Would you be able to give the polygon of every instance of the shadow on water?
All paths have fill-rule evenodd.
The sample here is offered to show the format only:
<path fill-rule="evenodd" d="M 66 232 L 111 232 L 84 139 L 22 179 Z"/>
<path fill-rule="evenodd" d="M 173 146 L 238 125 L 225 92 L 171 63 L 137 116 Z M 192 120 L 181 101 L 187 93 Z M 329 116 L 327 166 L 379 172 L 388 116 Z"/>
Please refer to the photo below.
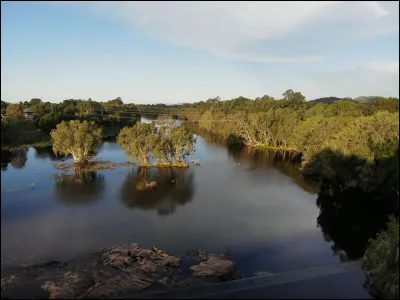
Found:
<path fill-rule="evenodd" d="M 11 151 L 6 150 L 2 150 L 1 153 L 1 167 L 2 171 L 7 171 L 8 167 L 8 165 L 11 161 Z"/>
<path fill-rule="evenodd" d="M 398 151 L 390 156 L 370 162 L 354 156 L 346 156 L 341 152 L 325 149 L 316 155 L 311 163 L 304 168 L 304 173 L 309 173 L 320 186 L 320 191 L 317 201 L 320 213 L 317 219 L 317 224 L 320 228 L 326 241 L 333 243 L 332 248 L 334 255 L 338 255 L 341 261 L 355 260 L 363 257 L 369 238 L 374 238 L 378 232 L 386 228 L 389 214 L 399 216 L 398 177 Z"/>
<path fill-rule="evenodd" d="M 156 169 L 138 168 L 131 171 L 127 176 L 121 187 L 121 199 L 123 204 L 127 207 L 132 209 L 149 210 L 156 210 L 159 215 L 170 215 L 174 213 L 177 206 L 181 206 L 191 201 L 194 194 L 194 187 L 193 180 L 194 173 L 187 169 L 174 169 L 170 168 L 162 169 Z M 157 189 L 146 189 L 146 182 L 157 181 Z"/>
<path fill-rule="evenodd" d="M 237 165 L 248 165 L 248 172 L 270 168 L 272 167 L 281 173 L 289 177 L 299 186 L 310 194 L 318 194 L 319 190 L 318 185 L 311 181 L 306 179 L 299 171 L 301 164 L 300 155 L 292 152 L 260 149 L 252 147 L 247 147 L 236 145 L 228 145 L 228 153 Z"/>
<path fill-rule="evenodd" d="M 338 191 L 332 195 L 326 192 L 321 192 L 318 197 L 317 204 L 320 210 L 320 213 L 317 219 L 317 224 L 321 229 L 324 239 L 328 242 L 333 242 L 332 246 L 333 254 L 339 257 L 341 261 L 356 260 L 363 256 L 369 239 L 374 237 L 380 230 L 384 228 L 387 221 L 387 213 L 377 200 L 370 194 L 354 188 L 350 188 L 342 192 Z"/>
<path fill-rule="evenodd" d="M 49 159 L 52 161 L 64 161 L 64 160 L 72 158 L 72 155 L 62 156 L 58 156 L 53 152 L 52 147 L 53 146 L 48 146 L 44 147 L 33 147 L 35 150 L 35 158 L 43 160 Z"/>
<path fill-rule="evenodd" d="M 81 172 L 74 170 L 72 174 L 59 173 L 55 175 L 54 180 L 55 178 L 54 194 L 56 201 L 65 205 L 74 206 L 92 204 L 97 202 L 100 200 L 105 188 L 105 179 L 103 175 L 94 171 L 92 172 Z"/>

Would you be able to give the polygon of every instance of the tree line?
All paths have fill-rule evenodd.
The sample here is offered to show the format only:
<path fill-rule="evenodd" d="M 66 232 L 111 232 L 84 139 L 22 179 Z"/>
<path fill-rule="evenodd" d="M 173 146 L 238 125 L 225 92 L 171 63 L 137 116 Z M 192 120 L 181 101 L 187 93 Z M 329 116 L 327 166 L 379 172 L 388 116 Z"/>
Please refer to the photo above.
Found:
<path fill-rule="evenodd" d="M 86 100 L 80 99 L 67 99 L 59 103 L 44 102 L 40 99 L 34 98 L 29 101 L 21 102 L 16 104 L 8 103 L 1 101 L 2 116 L 6 116 L 7 120 L 20 120 L 24 118 L 24 109 L 29 108 L 33 113 L 33 118 L 36 124 L 37 128 L 47 133 L 56 127 L 56 125 L 63 121 L 76 120 L 82 120 L 92 121 L 104 127 L 117 127 L 121 128 L 128 125 L 134 125 L 137 120 L 140 120 L 140 114 L 135 104 L 124 104 L 121 98 L 117 98 L 104 102 L 95 101 L 90 98 Z"/>
<path fill-rule="evenodd" d="M 379 160 L 397 155 L 399 135 L 399 99 L 378 97 L 370 102 L 359 103 L 350 99 L 338 100 L 330 104 L 305 101 L 305 97 L 299 92 L 288 90 L 283 94 L 283 98 L 279 100 L 266 96 L 254 99 L 250 99 L 243 97 L 223 101 L 218 97 L 195 103 L 179 106 L 169 107 L 167 112 L 171 115 L 177 115 L 183 119 L 197 121 L 200 128 L 220 136 L 230 143 L 238 143 L 258 147 L 287 150 L 302 153 L 303 157 L 303 169 L 310 165 L 316 155 L 327 149 L 334 151 L 336 156 L 340 152 L 343 158 L 353 156 L 365 163 L 359 168 L 360 176 L 369 177 L 367 170 Z M 323 177 L 332 179 L 336 174 L 329 174 L 329 167 L 313 169 L 313 172 L 320 172 Z M 329 153 L 325 151 L 324 165 L 330 165 Z"/>

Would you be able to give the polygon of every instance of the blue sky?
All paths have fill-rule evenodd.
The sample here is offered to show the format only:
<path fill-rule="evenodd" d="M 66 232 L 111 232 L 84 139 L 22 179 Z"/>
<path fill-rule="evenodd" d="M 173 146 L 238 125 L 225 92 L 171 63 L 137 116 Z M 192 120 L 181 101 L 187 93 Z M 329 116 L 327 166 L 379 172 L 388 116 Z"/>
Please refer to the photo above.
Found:
<path fill-rule="evenodd" d="M 127 103 L 171 103 L 194 102 L 217 96 L 226 99 L 240 96 L 253 97 L 268 95 L 279 98 L 286 89 L 302 92 L 308 100 L 326 96 L 353 97 L 364 95 L 399 96 L 399 13 L 398 2 L 337 2 L 331 1 L 309 2 L 81 2 L 3 2 L 1 4 L 1 100 L 9 102 L 28 101 L 35 97 L 54 102 L 75 98 L 105 101 L 119 96 Z"/>

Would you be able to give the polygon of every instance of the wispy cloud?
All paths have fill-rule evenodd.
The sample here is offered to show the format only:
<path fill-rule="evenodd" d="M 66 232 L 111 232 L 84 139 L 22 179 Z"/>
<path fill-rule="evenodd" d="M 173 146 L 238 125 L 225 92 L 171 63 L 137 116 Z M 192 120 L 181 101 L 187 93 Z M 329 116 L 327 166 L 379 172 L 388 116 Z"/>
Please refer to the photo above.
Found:
<path fill-rule="evenodd" d="M 372 62 L 366 63 L 364 67 L 369 70 L 374 71 L 379 73 L 383 73 L 400 76 L 399 75 L 399 61 L 376 61 Z"/>
<path fill-rule="evenodd" d="M 285 55 L 268 52 L 268 46 L 292 39 L 297 42 L 296 35 L 306 36 L 307 31 L 326 30 L 323 34 L 318 34 L 319 42 L 322 46 L 327 42 L 341 43 L 357 40 L 369 39 L 381 34 L 385 34 L 398 30 L 398 9 L 395 2 L 384 2 L 366 1 L 362 2 L 346 1 L 328 1 L 276 2 L 272 1 L 258 2 L 143 2 L 139 1 L 131 2 L 86 2 L 86 8 L 103 16 L 125 22 L 135 27 L 140 28 L 153 36 L 175 44 L 209 52 L 228 59 L 248 61 L 285 63 L 316 61 L 321 58 L 320 52 L 316 54 L 311 42 L 309 48 L 305 48 L 311 55 L 298 55 L 296 44 L 292 45 L 291 51 L 285 50 Z M 255 45 L 261 42 L 267 43 L 263 51 L 255 49 Z M 310 41 L 304 40 L 306 45 Z"/>
<path fill-rule="evenodd" d="M 356 66 L 356 67 L 333 72 L 327 71 L 322 71 L 317 73 L 309 74 L 308 77 L 309 82 L 304 84 L 302 91 L 310 96 L 309 99 L 325 96 L 352 97 L 363 95 L 394 96 L 399 97 L 399 61 L 374 61 L 368 63 Z"/>

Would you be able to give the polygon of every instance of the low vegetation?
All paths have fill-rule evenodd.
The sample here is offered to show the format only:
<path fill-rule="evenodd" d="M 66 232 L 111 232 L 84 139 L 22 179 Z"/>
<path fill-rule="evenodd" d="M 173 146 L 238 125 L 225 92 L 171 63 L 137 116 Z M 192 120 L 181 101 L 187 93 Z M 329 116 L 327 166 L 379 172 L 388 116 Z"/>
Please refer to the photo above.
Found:
<path fill-rule="evenodd" d="M 377 234 L 376 238 L 371 240 L 363 258 L 363 267 L 366 271 L 366 278 L 372 294 L 377 298 L 386 299 L 399 299 L 399 220 L 392 216 L 387 226 L 387 230 Z"/>
<path fill-rule="evenodd" d="M 49 135 L 37 128 L 36 127 L 34 121 L 29 120 L 17 119 L 11 119 L 7 118 L 1 120 L 1 144 L 3 149 L 13 149 L 23 147 L 33 146 L 38 147 L 47 146 L 51 143 Z"/>

